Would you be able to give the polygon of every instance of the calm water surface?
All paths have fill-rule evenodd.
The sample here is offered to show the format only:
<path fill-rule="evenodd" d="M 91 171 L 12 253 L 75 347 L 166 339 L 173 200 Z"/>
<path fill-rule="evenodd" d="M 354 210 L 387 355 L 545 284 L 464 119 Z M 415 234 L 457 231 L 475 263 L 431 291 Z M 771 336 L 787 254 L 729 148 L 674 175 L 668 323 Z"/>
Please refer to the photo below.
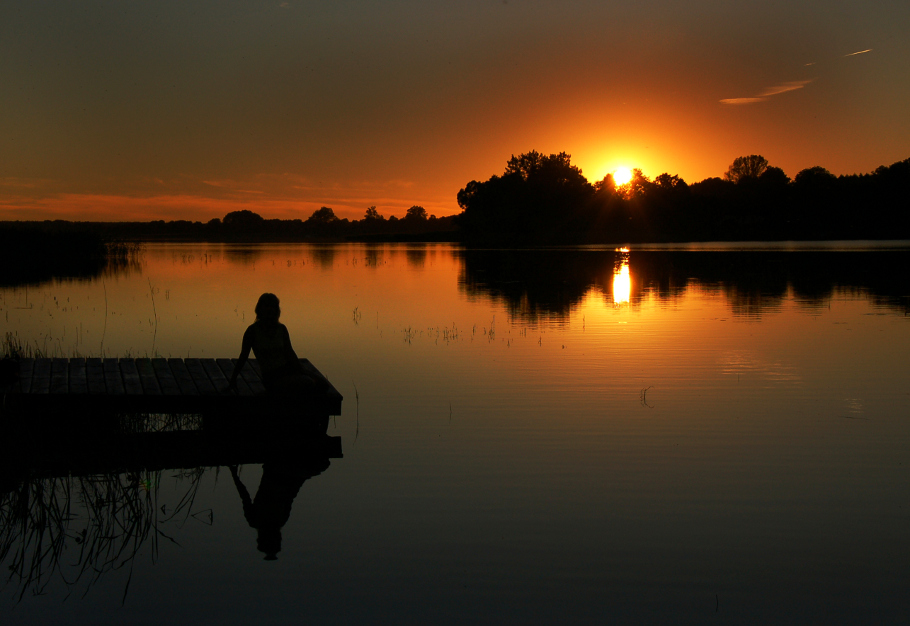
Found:
<path fill-rule="evenodd" d="M 342 415 L 330 421 L 329 434 L 341 437 L 344 455 L 321 464 L 299 452 L 274 465 L 243 464 L 236 477 L 252 496 L 278 480 L 291 507 L 276 560 L 264 560 L 229 468 L 205 465 L 143 472 L 4 479 L 0 547 L 4 573 L 0 609 L 4 623 L 435 623 L 674 622 L 693 623 L 895 623 L 910 620 L 910 541 L 910 295 L 907 246 L 871 251 L 860 246 L 738 250 L 600 249 L 532 251 L 465 251 L 446 246 L 148 244 L 138 263 L 97 277 L 0 288 L 2 329 L 48 355 L 234 357 L 261 292 L 276 292 L 296 350 L 323 371 L 345 397 Z M 25 488 L 33 509 L 28 516 L 13 512 Z M 108 551 L 89 558 L 85 547 L 92 538 Z"/>

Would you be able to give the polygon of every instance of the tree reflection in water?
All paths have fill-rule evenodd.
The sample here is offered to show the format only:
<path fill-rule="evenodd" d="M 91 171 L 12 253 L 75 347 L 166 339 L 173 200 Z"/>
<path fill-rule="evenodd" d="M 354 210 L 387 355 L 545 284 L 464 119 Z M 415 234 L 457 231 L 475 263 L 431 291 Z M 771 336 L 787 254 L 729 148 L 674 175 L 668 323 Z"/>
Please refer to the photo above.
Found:
<path fill-rule="evenodd" d="M 809 309 L 823 306 L 839 292 L 852 292 L 864 295 L 878 305 L 910 315 L 910 276 L 904 270 L 908 255 L 907 250 L 859 250 L 850 252 L 809 250 L 789 251 L 738 251 L 596 250 L 575 248 L 570 249 L 498 250 L 463 250 L 458 252 L 463 261 L 458 287 L 470 297 L 487 297 L 503 303 L 513 317 L 532 323 L 544 321 L 561 325 L 592 288 L 600 291 L 611 306 L 621 303 L 636 307 L 648 296 L 667 302 L 680 297 L 691 287 L 725 295 L 735 315 L 756 317 L 779 308 L 791 295 L 798 306 Z M 629 279 L 625 280 L 623 267 L 628 267 Z"/>

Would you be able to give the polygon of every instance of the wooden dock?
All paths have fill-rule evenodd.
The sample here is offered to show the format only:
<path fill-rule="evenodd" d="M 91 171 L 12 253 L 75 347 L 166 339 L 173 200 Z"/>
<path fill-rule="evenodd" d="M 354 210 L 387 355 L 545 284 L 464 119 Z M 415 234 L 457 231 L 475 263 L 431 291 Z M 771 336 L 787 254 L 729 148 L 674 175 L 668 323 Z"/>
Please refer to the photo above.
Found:
<path fill-rule="evenodd" d="M 255 359 L 248 360 L 238 376 L 236 388 L 229 388 L 229 380 L 237 359 L 161 358 L 28 358 L 19 360 L 19 377 L 6 392 L 8 404 L 28 410 L 73 411 L 112 411 L 153 413 L 198 413 L 252 411 L 266 407 L 273 401 L 263 385 L 259 366 Z M 327 388 L 294 399 L 294 404 L 309 413 L 320 415 L 340 415 L 342 395 L 329 383 Z M 305 372 L 318 379 L 326 378 L 306 359 L 300 359 Z"/>

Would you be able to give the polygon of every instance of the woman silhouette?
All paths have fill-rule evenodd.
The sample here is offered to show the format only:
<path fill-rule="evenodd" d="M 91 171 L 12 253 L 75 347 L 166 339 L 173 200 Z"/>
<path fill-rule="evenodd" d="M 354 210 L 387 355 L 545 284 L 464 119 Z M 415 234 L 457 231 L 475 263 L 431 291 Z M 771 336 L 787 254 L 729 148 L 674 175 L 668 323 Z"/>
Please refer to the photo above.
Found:
<path fill-rule="evenodd" d="M 315 388 L 317 382 L 305 373 L 292 346 L 286 326 L 279 322 L 280 309 L 278 297 L 271 293 L 264 293 L 260 297 L 255 308 L 256 321 L 247 328 L 243 336 L 241 353 L 231 376 L 230 385 L 234 388 L 239 373 L 246 362 L 252 349 L 258 361 L 264 386 L 271 393 L 285 394 L 306 392 Z"/>

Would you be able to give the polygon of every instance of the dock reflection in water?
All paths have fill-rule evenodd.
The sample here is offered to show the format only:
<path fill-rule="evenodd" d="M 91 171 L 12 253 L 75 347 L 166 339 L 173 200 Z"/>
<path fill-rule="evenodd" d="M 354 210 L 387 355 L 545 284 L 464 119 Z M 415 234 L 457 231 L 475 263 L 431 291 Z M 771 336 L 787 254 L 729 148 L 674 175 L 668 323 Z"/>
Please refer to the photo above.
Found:
<path fill-rule="evenodd" d="M 178 543 L 180 530 L 191 519 L 212 526 L 216 512 L 197 503 L 205 473 L 227 466 L 243 502 L 243 510 L 249 524 L 259 531 L 258 548 L 273 560 L 281 548 L 281 530 L 291 515 L 293 502 L 304 482 L 328 469 L 331 458 L 341 458 L 341 437 L 319 436 L 290 424 L 260 426 L 264 416 L 251 416 L 246 424 L 233 419 L 228 428 L 207 429 L 201 416 L 149 414 L 120 416 L 119 425 L 104 434 L 95 429 L 83 439 L 75 440 L 71 429 L 55 438 L 51 435 L 9 438 L 0 456 L 0 562 L 9 573 L 6 587 L 20 600 L 27 594 L 42 595 L 61 584 L 69 595 L 82 596 L 113 571 L 127 572 L 122 594 L 126 601 L 135 562 L 141 556 L 157 562 L 162 541 Z M 255 498 L 251 499 L 239 476 L 243 466 L 262 464 L 262 478 Z M 163 481 L 174 485 L 164 490 Z"/>

